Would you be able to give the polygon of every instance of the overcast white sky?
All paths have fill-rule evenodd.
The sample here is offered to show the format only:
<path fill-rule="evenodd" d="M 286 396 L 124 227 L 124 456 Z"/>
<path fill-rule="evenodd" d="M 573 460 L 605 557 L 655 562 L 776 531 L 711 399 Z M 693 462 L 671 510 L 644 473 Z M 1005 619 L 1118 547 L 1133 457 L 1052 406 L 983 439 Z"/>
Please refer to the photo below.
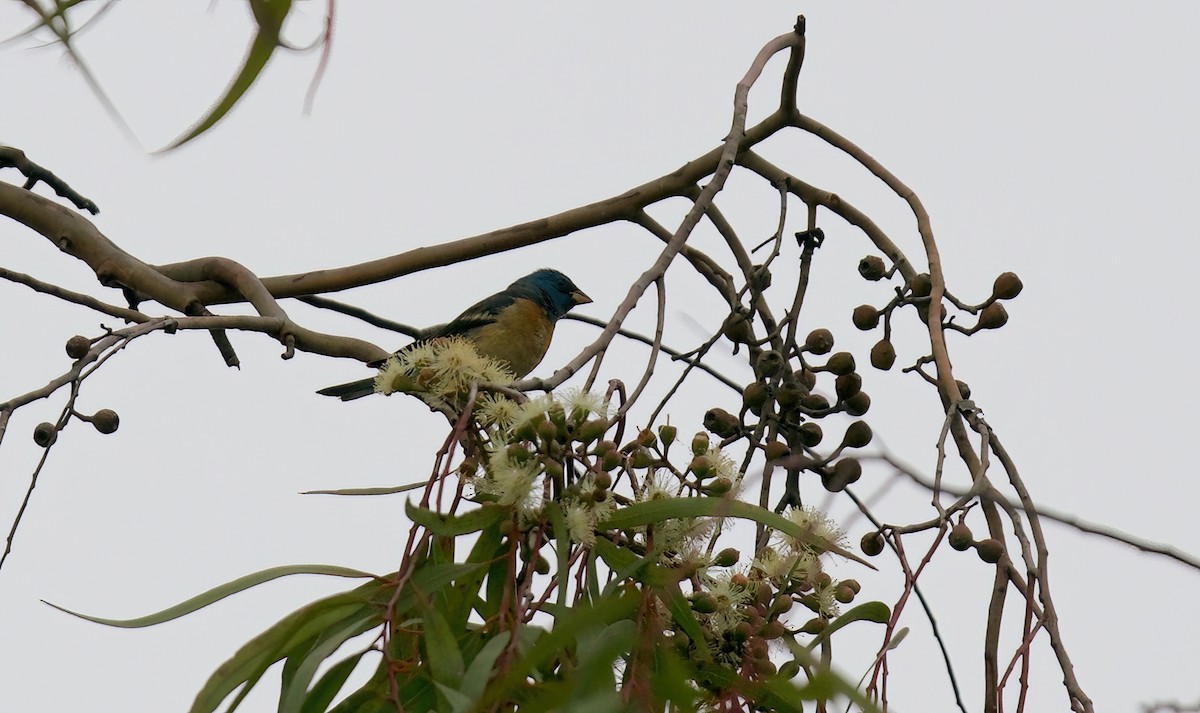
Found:
<path fill-rule="evenodd" d="M 246 101 L 215 131 L 176 153 L 150 156 L 204 112 L 239 64 L 249 29 L 242 3 L 224 2 L 208 13 L 204 3 L 121 3 L 79 46 L 144 145 L 127 142 L 56 48 L 0 47 L 0 142 L 19 147 L 101 205 L 97 225 L 112 240 L 149 263 L 225 254 L 266 275 L 338 266 L 518 223 L 609 196 L 671 170 L 715 146 L 728 130 L 733 86 L 762 44 L 808 16 L 808 53 L 800 84 L 800 109 L 860 143 L 918 192 L 932 216 L 952 290 L 969 300 L 986 298 L 995 274 L 1014 269 L 1026 283 L 1005 330 L 953 342 L 956 368 L 1017 460 L 1037 501 L 1196 554 L 1194 442 L 1199 385 L 1194 360 L 1198 95 L 1200 5 L 1189 3 L 958 4 L 724 3 L 482 4 L 459 10 L 399 3 L 340 4 L 335 51 L 311 117 L 300 110 L 317 55 L 278 57 Z M 244 367 L 227 370 L 203 334 L 142 339 L 86 383 L 79 407 L 117 409 L 122 429 L 104 437 L 79 424 L 65 431 L 50 458 L 0 582 L 0 711 L 184 710 L 209 673 L 243 642 L 300 604 L 347 587 L 347 582 L 306 579 L 270 584 L 174 623 L 126 632 L 78 621 L 42 605 L 40 598 L 101 616 L 131 617 L 159 609 L 248 572 L 289 562 L 333 563 L 381 572 L 396 567 L 406 526 L 401 498 L 340 499 L 298 496 L 300 490 L 407 483 L 423 476 L 444 426 L 417 404 L 382 397 L 346 405 L 314 396 L 313 389 L 364 373 L 358 365 L 305 355 L 282 363 L 278 345 L 254 335 L 234 338 Z M 1128 711 L 1153 700 L 1198 698 L 1200 573 L 1049 524 L 1053 589 L 1078 677 L 1101 711 Z M 606 317 L 658 249 L 635 230 L 615 227 L 342 295 L 399 321 L 433 324 L 536 267 L 558 266 L 596 299 L 583 312 Z M 0 282 L 0 399 L 38 387 L 70 366 L 61 346 L 71 334 L 95 335 L 113 321 Z M 923 579 L 947 633 L 970 710 L 979 710 L 980 643 L 990 570 L 972 557 L 946 552 Z M 762 147 L 767 157 L 868 211 L 916 259 L 922 256 L 905 206 L 843 157 L 811 140 L 788 138 Z M 934 396 L 909 377 L 864 370 L 880 440 L 928 473 L 941 417 Z M 870 345 L 849 326 L 850 309 L 882 294 L 852 273 L 868 242 L 836 218 L 823 218 L 830 237 L 812 287 L 812 326 L 827 326 L 857 350 Z M 911 607 L 904 622 L 914 631 L 892 660 L 891 700 L 898 711 L 950 710 L 953 703 L 923 617 Z M 118 302 L 85 267 L 13 222 L 0 222 L 0 265 Z M 62 407 L 58 398 L 17 412 L 0 452 L 0 522 L 11 522 L 39 453 L 28 434 Z M 668 307 L 668 342 L 693 347 L 713 325 L 716 302 L 691 294 L 681 272 Z M 775 197 L 753 178 L 734 176 L 724 205 L 752 235 L 771 233 Z M 1066 710 L 1056 665 L 1043 639 L 1036 652 L 1031 710 Z M 292 315 L 308 326 L 398 345 L 403 339 L 292 303 Z M 684 433 L 698 425 L 700 410 L 731 400 L 714 387 L 671 410 Z M 595 335 L 588 327 L 565 324 L 543 368 L 568 358 Z M 751 120 L 771 108 L 782 63 L 774 63 L 751 100 Z M 925 497 L 901 485 L 880 508 L 891 519 L 925 516 L 903 503 Z M 314 34 L 324 8 L 307 2 L 290 34 L 302 42 Z M 12 34 L 28 21 L 18 2 L 0 3 L 0 35 Z M 834 576 L 855 576 L 886 602 L 895 598 L 890 586 L 842 563 Z M 243 709 L 269 711 L 275 691 L 266 683 Z M 833 506 L 856 542 L 863 529 L 840 501 Z M 858 488 L 868 494 L 889 476 L 871 471 Z M 633 348 L 613 361 L 640 367 L 645 353 Z M 634 315 L 634 326 L 653 325 L 649 306 Z M 856 677 L 867 663 L 852 658 L 845 671 Z"/>

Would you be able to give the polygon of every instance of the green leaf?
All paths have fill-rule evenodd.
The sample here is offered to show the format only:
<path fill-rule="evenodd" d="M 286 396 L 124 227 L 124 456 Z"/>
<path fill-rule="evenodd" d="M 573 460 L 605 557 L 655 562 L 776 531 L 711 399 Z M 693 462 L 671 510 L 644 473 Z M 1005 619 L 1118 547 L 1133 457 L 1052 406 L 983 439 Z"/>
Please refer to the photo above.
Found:
<path fill-rule="evenodd" d="M 281 693 L 278 709 L 280 713 L 300 713 L 306 702 L 309 684 L 315 675 L 318 667 L 338 650 L 349 639 L 361 634 L 382 623 L 382 613 L 371 607 L 335 626 L 328 627 L 300 659 L 298 664 L 294 669 L 293 674 L 285 684 Z"/>
<path fill-rule="evenodd" d="M 362 651 L 332 666 L 318 681 L 309 692 L 301 709 L 301 713 L 325 713 L 329 706 L 337 695 L 366 652 Z"/>
<path fill-rule="evenodd" d="M 661 590 L 660 595 L 672 617 L 680 626 L 692 641 L 697 643 L 695 650 L 697 655 L 704 661 L 711 661 L 711 655 L 705 643 L 704 631 L 695 616 L 690 604 L 676 583 Z"/>
<path fill-rule="evenodd" d="M 397 494 L 422 488 L 428 485 L 427 480 L 400 486 L 384 487 L 372 487 L 337 489 L 301 491 L 301 495 L 329 495 L 352 496 L 371 496 Z"/>
<path fill-rule="evenodd" d="M 370 573 L 348 568 L 326 565 L 309 565 L 280 566 L 259 571 L 228 582 L 159 612 L 131 619 L 111 619 L 82 614 L 43 600 L 49 606 L 82 619 L 109 626 L 125 628 L 139 628 L 155 625 L 187 615 L 227 597 L 266 582 L 286 576 L 297 574 L 311 574 L 355 578 L 375 577 Z"/>
<path fill-rule="evenodd" d="M 471 662 L 462 678 L 460 690 L 472 704 L 482 696 L 491 677 L 496 661 L 507 645 L 511 637 L 510 632 L 502 631 L 487 641 L 481 650 Z M 466 709 L 455 708 L 455 713 L 465 713 Z"/>
<path fill-rule="evenodd" d="M 753 504 L 730 498 L 706 497 L 681 497 L 654 500 L 636 503 L 618 509 L 604 521 L 597 525 L 598 529 L 626 529 L 648 525 L 666 520 L 688 517 L 735 517 L 754 521 L 783 533 L 822 551 L 832 552 L 862 564 L 872 569 L 876 569 L 873 565 L 845 549 L 818 536 L 781 515 Z"/>
<path fill-rule="evenodd" d="M 415 505 L 411 501 L 406 503 L 406 513 L 413 522 L 424 527 L 435 535 L 453 537 L 479 531 L 498 522 L 511 514 L 511 509 L 488 503 L 477 509 L 458 516 L 443 515 Z"/>
<path fill-rule="evenodd" d="M 328 632 L 338 633 L 340 627 L 351 628 L 352 622 L 368 614 L 376 616 L 381 624 L 385 607 L 394 590 L 382 580 L 375 580 L 352 590 L 316 601 L 293 612 L 245 644 L 213 673 L 197 696 L 190 713 L 211 713 L 235 689 L 242 688 L 228 709 L 232 711 L 257 683 L 268 668 L 279 660 L 293 656 L 304 656 Z M 421 568 L 413 574 L 410 581 L 413 586 L 405 586 L 396 598 L 394 611 L 398 613 L 409 611 L 417 602 L 416 590 L 431 591 L 446 586 L 459 577 L 469 575 L 482 565 L 448 564 Z"/>
<path fill-rule="evenodd" d="M 276 49 L 281 46 L 280 33 L 283 23 L 291 8 L 292 0 L 250 0 L 251 10 L 259 27 L 241 67 L 225 93 L 205 116 L 183 135 L 175 140 L 161 151 L 174 149 L 203 134 L 227 115 L 259 77 Z"/>
<path fill-rule="evenodd" d="M 812 650 L 832 635 L 836 631 L 856 621 L 868 621 L 876 623 L 887 623 L 890 619 L 891 614 L 890 609 L 885 603 L 877 601 L 871 601 L 856 606 L 838 616 L 807 645 L 808 650 Z"/>
<path fill-rule="evenodd" d="M 461 683 L 465 667 L 457 639 L 442 615 L 426 601 L 422 599 L 419 606 L 423 623 L 423 641 L 426 652 L 425 662 L 429 667 L 433 680 L 457 690 Z"/>

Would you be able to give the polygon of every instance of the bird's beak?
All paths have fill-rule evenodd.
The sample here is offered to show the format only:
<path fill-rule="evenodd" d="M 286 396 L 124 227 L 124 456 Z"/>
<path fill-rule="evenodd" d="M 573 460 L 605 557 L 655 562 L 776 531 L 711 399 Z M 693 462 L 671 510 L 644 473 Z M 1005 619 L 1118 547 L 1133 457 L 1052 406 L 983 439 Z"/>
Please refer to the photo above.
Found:
<path fill-rule="evenodd" d="M 593 300 L 580 290 L 574 290 L 570 295 L 575 305 L 581 305 L 591 303 Z"/>

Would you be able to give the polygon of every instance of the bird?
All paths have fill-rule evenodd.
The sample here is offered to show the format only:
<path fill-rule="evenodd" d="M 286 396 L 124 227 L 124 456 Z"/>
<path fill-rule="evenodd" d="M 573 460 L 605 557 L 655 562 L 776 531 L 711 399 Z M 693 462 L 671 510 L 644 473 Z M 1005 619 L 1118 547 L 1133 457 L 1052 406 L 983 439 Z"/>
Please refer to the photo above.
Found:
<path fill-rule="evenodd" d="M 503 362 L 518 379 L 532 371 L 543 358 L 550 344 L 556 321 L 576 306 L 591 303 L 592 299 L 581 290 L 564 274 L 554 269 L 544 268 L 516 280 L 505 289 L 474 304 L 448 323 L 433 330 L 413 344 L 420 344 L 447 337 L 460 337 L 470 342 L 481 355 Z M 375 393 L 375 377 L 322 388 L 316 393 L 349 401 Z M 369 366 L 382 367 L 384 362 L 372 362 Z"/>

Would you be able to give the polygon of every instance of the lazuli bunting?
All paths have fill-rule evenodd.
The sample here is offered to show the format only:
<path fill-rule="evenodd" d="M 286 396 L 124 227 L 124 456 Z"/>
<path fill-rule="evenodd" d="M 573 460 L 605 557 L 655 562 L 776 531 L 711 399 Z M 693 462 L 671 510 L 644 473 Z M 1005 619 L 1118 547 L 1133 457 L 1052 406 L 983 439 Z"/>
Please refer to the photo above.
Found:
<path fill-rule="evenodd" d="M 576 306 L 593 301 L 562 273 L 552 269 L 541 269 L 514 282 L 504 290 L 480 301 L 451 321 L 423 338 L 422 342 L 445 337 L 458 336 L 468 340 L 481 355 L 493 358 L 505 363 L 516 377 L 520 378 L 531 372 L 543 358 L 549 346 L 556 321 Z M 338 397 L 347 402 L 375 392 L 375 378 L 369 378 L 320 389 L 317 394 Z"/>

